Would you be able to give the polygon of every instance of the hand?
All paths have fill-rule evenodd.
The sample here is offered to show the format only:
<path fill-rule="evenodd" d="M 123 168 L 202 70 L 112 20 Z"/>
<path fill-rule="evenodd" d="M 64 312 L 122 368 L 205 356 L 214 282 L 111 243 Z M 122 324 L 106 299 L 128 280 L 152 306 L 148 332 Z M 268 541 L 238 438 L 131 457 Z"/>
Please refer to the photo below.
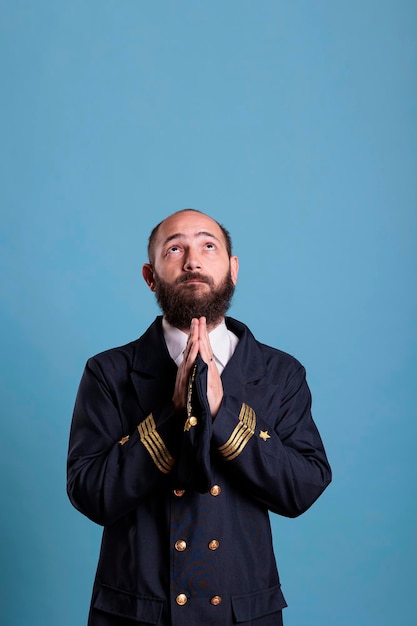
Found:
<path fill-rule="evenodd" d="M 193 319 L 191 322 L 189 337 L 183 355 L 183 359 L 178 368 L 173 397 L 173 402 L 176 412 L 180 412 L 185 409 L 187 400 L 189 378 L 199 350 L 198 327 L 198 319 Z"/>
<path fill-rule="evenodd" d="M 221 405 L 223 397 L 223 387 L 219 372 L 214 360 L 213 351 L 210 342 L 205 317 L 201 317 L 198 321 L 199 352 L 201 357 L 208 367 L 207 388 L 207 397 L 213 419 L 215 418 Z"/>
<path fill-rule="evenodd" d="M 190 331 L 186 347 L 184 351 L 183 360 L 178 369 L 174 391 L 173 402 L 176 411 L 183 411 L 186 405 L 188 389 L 188 381 L 198 353 L 201 357 L 208 367 L 207 388 L 207 397 L 213 419 L 216 417 L 223 398 L 223 388 L 219 372 L 215 363 L 207 329 L 206 320 L 205 316 L 198 319 L 194 318 L 191 323 Z"/>

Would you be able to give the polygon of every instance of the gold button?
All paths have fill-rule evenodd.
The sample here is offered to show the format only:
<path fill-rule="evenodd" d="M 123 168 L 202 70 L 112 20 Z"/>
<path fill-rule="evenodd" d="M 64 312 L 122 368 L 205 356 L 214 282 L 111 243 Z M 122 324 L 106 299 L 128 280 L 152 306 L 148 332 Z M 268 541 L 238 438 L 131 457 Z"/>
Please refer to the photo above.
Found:
<path fill-rule="evenodd" d="M 216 595 L 211 598 L 210 603 L 215 606 L 219 605 L 222 601 L 222 600 L 221 596 Z"/>
<path fill-rule="evenodd" d="M 216 496 L 218 496 L 221 492 L 221 487 L 218 485 L 213 485 L 210 490 L 211 495 Z"/>
<path fill-rule="evenodd" d="M 218 540 L 211 540 L 208 545 L 209 549 L 213 551 L 218 549 L 220 544 Z"/>
<path fill-rule="evenodd" d="M 196 426 L 198 421 L 196 417 L 195 416 L 191 416 L 189 419 L 189 423 L 191 427 Z"/>
<path fill-rule="evenodd" d="M 187 545 L 185 540 L 177 540 L 175 543 L 175 549 L 180 552 L 184 551 L 186 549 Z"/>
<path fill-rule="evenodd" d="M 176 598 L 176 601 L 178 605 L 182 606 L 186 604 L 188 599 L 186 595 L 186 594 L 181 593 L 183 594 L 179 594 Z"/>
<path fill-rule="evenodd" d="M 182 497 L 184 495 L 185 491 L 186 490 L 180 489 L 174 489 L 173 494 L 178 497 Z"/>

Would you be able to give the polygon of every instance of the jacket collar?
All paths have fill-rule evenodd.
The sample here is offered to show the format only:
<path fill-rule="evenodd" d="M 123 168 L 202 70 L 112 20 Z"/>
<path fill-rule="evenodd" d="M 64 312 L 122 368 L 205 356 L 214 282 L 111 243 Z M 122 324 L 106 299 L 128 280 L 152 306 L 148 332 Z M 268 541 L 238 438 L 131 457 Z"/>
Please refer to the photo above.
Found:
<path fill-rule="evenodd" d="M 176 370 L 176 367 L 169 354 L 165 341 L 162 329 L 162 316 L 158 316 L 141 337 L 135 343 L 135 349 L 132 364 L 132 370 L 146 375 L 160 377 L 161 371 L 165 372 L 168 369 Z"/>
<path fill-rule="evenodd" d="M 247 326 L 241 322 L 231 317 L 226 317 L 226 326 L 239 337 L 239 342 L 233 355 L 227 365 L 221 377 L 225 383 L 232 383 L 237 379 L 242 384 L 250 384 L 255 382 L 264 377 L 266 367 L 263 353 L 259 344 Z"/>
<path fill-rule="evenodd" d="M 172 398 L 177 368 L 170 356 L 167 349 L 162 330 L 162 317 L 158 316 L 146 331 L 135 343 L 132 365 L 130 376 L 136 391 L 138 401 L 145 413 L 152 411 L 153 407 L 148 403 L 158 397 L 162 403 Z"/>
<path fill-rule="evenodd" d="M 169 354 L 162 329 L 162 316 L 158 316 L 141 337 L 135 343 L 135 351 L 132 363 L 132 374 L 137 380 L 137 377 L 153 378 L 159 381 L 165 381 L 169 378 L 175 378 L 177 367 Z M 231 317 L 226 317 L 226 326 L 239 338 L 239 342 L 233 355 L 222 374 L 224 380 L 237 377 L 242 384 L 252 383 L 263 377 L 265 372 L 265 361 L 259 344 L 247 326 Z"/>

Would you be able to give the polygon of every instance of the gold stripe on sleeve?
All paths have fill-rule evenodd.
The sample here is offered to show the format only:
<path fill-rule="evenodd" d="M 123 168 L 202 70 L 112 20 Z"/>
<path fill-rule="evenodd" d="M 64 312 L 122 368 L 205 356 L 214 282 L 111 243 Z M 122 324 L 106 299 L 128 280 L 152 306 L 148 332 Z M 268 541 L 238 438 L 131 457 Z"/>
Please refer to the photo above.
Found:
<path fill-rule="evenodd" d="M 156 429 L 156 425 L 152 413 L 145 420 L 137 426 L 141 442 L 145 447 L 158 469 L 163 473 L 168 474 L 174 466 L 175 460 L 170 454 L 165 444 Z"/>
<path fill-rule="evenodd" d="M 244 403 L 243 402 L 239 416 L 239 421 L 226 443 L 219 447 L 219 451 L 225 460 L 233 460 L 241 453 L 250 439 L 254 435 L 256 424 L 256 415 L 253 409 Z"/>

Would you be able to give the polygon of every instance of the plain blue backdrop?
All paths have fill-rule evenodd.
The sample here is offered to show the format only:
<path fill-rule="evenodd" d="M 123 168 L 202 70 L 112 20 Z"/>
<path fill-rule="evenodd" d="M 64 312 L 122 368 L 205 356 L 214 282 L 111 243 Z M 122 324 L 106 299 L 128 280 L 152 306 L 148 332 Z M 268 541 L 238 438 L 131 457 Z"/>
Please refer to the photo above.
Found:
<path fill-rule="evenodd" d="M 247 323 L 259 339 L 294 354 L 306 367 L 313 394 L 313 410 L 334 470 L 334 482 L 312 509 L 295 521 L 272 516 L 276 553 L 289 609 L 285 609 L 285 626 L 415 626 L 417 496 L 415 454 L 417 435 L 416 389 L 417 53 L 417 4 L 412 0 L 177 0 L 4 0 L 0 2 L 1 132 L 1 392 L 1 625 L 7 626 L 81 626 L 85 623 L 102 530 L 73 510 L 65 493 L 65 462 L 72 407 L 85 360 L 94 353 L 138 337 L 159 312 L 140 275 L 149 231 L 163 216 L 188 206 L 210 213 L 231 230 L 242 268 L 231 314 Z"/>

